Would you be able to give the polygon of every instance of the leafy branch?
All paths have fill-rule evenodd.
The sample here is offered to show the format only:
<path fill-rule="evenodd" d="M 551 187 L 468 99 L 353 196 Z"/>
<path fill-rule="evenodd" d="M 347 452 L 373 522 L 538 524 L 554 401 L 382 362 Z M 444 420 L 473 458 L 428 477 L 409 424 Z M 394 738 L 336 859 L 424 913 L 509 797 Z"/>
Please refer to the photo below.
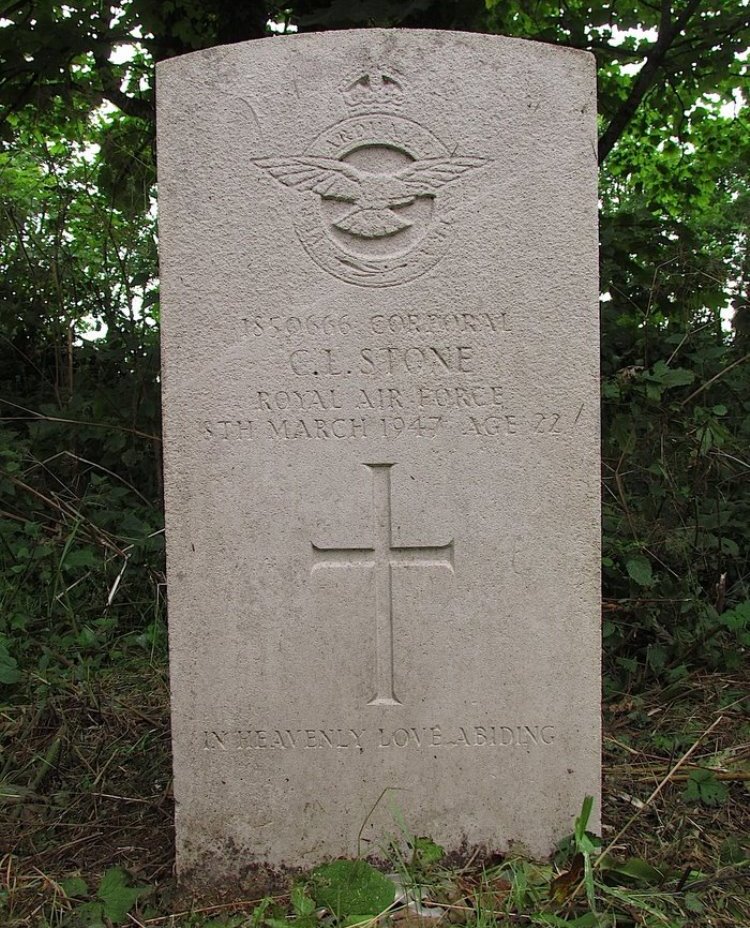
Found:
<path fill-rule="evenodd" d="M 648 52 L 644 64 L 633 81 L 629 94 L 611 120 L 599 140 L 598 149 L 599 163 L 603 162 L 621 136 L 633 117 L 647 94 L 653 87 L 670 50 L 676 40 L 700 5 L 703 0 L 690 0 L 685 8 L 676 19 L 672 19 L 672 12 L 670 0 L 662 0 L 661 16 L 657 40 Z"/>

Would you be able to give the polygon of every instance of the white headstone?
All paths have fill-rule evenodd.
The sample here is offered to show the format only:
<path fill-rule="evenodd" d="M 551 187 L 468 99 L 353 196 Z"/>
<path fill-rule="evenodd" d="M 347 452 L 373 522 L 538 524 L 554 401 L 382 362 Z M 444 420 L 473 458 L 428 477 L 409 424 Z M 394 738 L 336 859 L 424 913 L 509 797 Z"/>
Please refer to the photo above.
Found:
<path fill-rule="evenodd" d="M 360 850 L 375 857 L 401 824 L 457 853 L 518 847 L 544 855 L 571 827 L 586 794 L 599 795 L 599 498 L 595 72 L 591 55 L 540 44 L 476 34 L 372 30 L 288 36 L 201 51 L 158 65 L 159 171 L 168 568 L 178 867 L 185 878 L 217 880 L 316 863 Z"/>

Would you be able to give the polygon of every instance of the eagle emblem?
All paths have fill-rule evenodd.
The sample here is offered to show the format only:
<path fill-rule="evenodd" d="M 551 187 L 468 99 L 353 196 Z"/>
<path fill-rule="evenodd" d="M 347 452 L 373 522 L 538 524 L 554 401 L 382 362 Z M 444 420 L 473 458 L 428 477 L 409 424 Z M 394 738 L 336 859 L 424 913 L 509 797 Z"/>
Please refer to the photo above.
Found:
<path fill-rule="evenodd" d="M 388 287 L 406 283 L 428 271 L 449 252 L 455 223 L 474 198 L 486 196 L 488 183 L 478 186 L 470 180 L 493 159 L 466 155 L 447 145 L 428 128 L 406 115 L 406 78 L 399 70 L 382 62 L 348 75 L 338 88 L 351 115 L 326 127 L 306 147 L 294 154 L 251 158 L 255 170 L 289 191 L 284 198 L 290 207 L 298 239 L 311 259 L 323 270 L 347 283 L 365 287 Z M 470 213 L 464 219 L 470 224 Z"/>
<path fill-rule="evenodd" d="M 325 200 L 332 200 L 351 204 L 353 208 L 332 223 L 339 230 L 360 238 L 370 240 L 393 236 L 412 226 L 413 222 L 396 212 L 400 208 L 413 204 L 418 197 L 435 197 L 440 189 L 470 172 L 482 167 L 487 159 L 472 157 L 433 157 L 416 160 L 396 173 L 375 173 L 357 168 L 338 159 L 312 155 L 287 157 L 271 157 L 254 159 L 254 163 L 267 172 L 280 183 L 301 192 L 310 192 Z"/>

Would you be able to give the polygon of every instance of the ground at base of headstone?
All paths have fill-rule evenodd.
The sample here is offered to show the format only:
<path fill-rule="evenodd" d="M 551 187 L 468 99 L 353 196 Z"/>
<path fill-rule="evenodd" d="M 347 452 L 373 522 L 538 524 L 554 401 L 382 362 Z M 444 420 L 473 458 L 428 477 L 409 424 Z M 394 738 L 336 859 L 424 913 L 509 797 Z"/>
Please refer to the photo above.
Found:
<path fill-rule="evenodd" d="M 750 925 L 750 846 L 750 734 L 747 678 L 697 674 L 641 694 L 618 694 L 608 700 L 605 711 L 603 839 L 594 839 L 585 828 L 588 809 L 580 810 L 576 831 L 551 861 L 539 862 L 516 856 L 474 858 L 452 867 L 427 835 L 393 844 L 385 873 L 362 861 L 338 861 L 298 877 L 269 897 L 239 887 L 223 888 L 195 897 L 174 880 L 167 681 L 163 667 L 106 673 L 84 684 L 62 686 L 0 712 L 0 730 L 5 747 L 0 759 L 0 924 L 5 928 L 84 928 L 119 926 L 185 928 L 408 928 L 457 924 L 485 928 L 496 925 L 734 927 Z"/>

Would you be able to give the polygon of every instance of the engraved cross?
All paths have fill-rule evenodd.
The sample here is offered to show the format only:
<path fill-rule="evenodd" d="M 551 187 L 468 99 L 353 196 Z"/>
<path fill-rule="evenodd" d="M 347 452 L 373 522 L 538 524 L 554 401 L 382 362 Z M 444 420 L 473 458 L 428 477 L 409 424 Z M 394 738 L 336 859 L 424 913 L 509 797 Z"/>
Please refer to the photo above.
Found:
<path fill-rule="evenodd" d="M 394 655 L 392 570 L 396 566 L 446 567 L 453 573 L 454 542 L 433 546 L 406 546 L 393 544 L 391 504 L 391 470 L 394 465 L 390 464 L 365 464 L 372 474 L 373 505 L 375 520 L 374 545 L 366 547 L 321 547 L 313 543 L 313 572 L 321 568 L 361 566 L 374 568 L 376 600 L 376 631 L 375 694 L 368 705 L 401 705 L 394 692 Z"/>

